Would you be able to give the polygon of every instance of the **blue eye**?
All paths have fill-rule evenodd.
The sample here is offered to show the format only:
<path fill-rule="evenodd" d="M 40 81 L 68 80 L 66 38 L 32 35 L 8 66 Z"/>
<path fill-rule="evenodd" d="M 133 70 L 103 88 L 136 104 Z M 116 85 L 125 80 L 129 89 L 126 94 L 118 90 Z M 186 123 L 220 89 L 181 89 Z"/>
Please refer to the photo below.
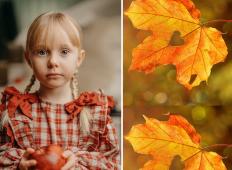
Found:
<path fill-rule="evenodd" d="M 39 50 L 38 49 L 37 53 L 39 56 L 43 56 L 47 55 L 47 51 L 43 49 Z"/>
<path fill-rule="evenodd" d="M 61 52 L 62 55 L 67 55 L 70 51 L 67 49 L 62 49 Z"/>

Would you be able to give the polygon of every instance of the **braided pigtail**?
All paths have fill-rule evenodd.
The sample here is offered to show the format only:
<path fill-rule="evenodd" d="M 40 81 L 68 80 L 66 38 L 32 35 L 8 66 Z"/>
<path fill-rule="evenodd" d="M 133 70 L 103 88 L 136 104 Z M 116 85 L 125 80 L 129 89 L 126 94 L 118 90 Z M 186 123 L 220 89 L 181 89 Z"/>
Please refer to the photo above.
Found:
<path fill-rule="evenodd" d="M 72 94 L 74 99 L 78 98 L 78 76 L 77 78 L 78 74 L 78 70 L 77 68 L 73 76 L 71 83 Z"/>
<path fill-rule="evenodd" d="M 9 121 L 9 117 L 7 113 L 7 109 L 4 110 L 4 112 L 3 110 L 1 114 L 0 112 L 0 131 L 2 131 L 5 124 L 7 124 Z"/>
<path fill-rule="evenodd" d="M 36 80 L 34 73 L 31 77 L 30 82 L 27 86 L 25 90 L 24 89 L 24 93 L 29 93 Z"/>
<path fill-rule="evenodd" d="M 9 117 L 7 111 L 7 109 L 6 109 L 2 111 L 1 110 L 0 117 L 0 131 L 3 130 L 4 125 L 9 121 Z M 29 90 L 30 92 L 32 86 L 34 85 L 35 81 L 36 80 L 34 75 L 31 76 L 33 77 L 31 77 L 29 85 L 27 85 L 26 90 L 25 88 L 24 93 L 29 93 Z"/>
<path fill-rule="evenodd" d="M 89 134 L 90 130 L 90 117 L 91 119 L 90 113 L 90 109 L 87 107 L 83 107 L 83 108 L 80 114 L 80 127 L 83 133 L 85 134 Z M 77 77 L 78 71 L 77 68 L 73 76 L 71 83 L 72 94 L 74 99 L 77 99 L 78 97 L 78 81 Z"/>

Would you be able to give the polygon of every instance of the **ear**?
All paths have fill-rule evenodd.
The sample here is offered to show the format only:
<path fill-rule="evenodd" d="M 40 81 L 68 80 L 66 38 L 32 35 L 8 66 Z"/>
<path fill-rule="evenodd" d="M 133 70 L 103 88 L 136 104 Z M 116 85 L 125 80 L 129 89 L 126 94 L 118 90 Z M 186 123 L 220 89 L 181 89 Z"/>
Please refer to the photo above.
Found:
<path fill-rule="evenodd" d="M 29 66 L 32 67 L 31 62 L 29 58 L 29 52 L 26 51 L 24 54 L 24 56 Z"/>
<path fill-rule="evenodd" d="M 85 57 L 85 50 L 81 49 L 81 50 L 78 57 L 77 63 L 77 67 L 79 67 L 82 63 Z"/>

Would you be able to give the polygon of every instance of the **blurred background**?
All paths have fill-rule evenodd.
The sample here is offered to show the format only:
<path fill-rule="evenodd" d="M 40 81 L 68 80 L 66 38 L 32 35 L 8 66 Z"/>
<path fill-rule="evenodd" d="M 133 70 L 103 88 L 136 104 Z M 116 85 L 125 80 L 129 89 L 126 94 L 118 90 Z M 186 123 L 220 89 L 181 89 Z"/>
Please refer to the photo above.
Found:
<path fill-rule="evenodd" d="M 112 114 L 114 123 L 117 127 L 120 137 L 121 87 L 121 8 L 121 4 L 120 0 L 51 0 L 0 0 L 0 90 L 3 90 L 5 86 L 15 86 L 21 91 L 23 91 L 28 83 L 32 74 L 31 70 L 24 60 L 24 50 L 27 31 L 30 25 L 35 18 L 42 13 L 49 11 L 59 11 L 67 13 L 79 22 L 83 30 L 84 40 L 84 48 L 86 52 L 86 58 L 79 70 L 79 91 L 92 90 L 97 90 L 100 88 L 108 95 L 112 95 L 116 101 L 116 107 Z M 38 88 L 38 81 L 37 84 L 33 87 L 32 92 Z"/>
<path fill-rule="evenodd" d="M 227 45 L 229 54 L 224 62 L 213 66 L 208 82 L 203 82 L 198 86 L 189 91 L 176 82 L 176 74 L 175 67 L 171 65 L 164 66 L 160 66 L 151 74 L 146 74 L 128 70 L 132 60 L 132 50 L 148 36 L 151 32 L 139 30 L 133 27 L 128 18 L 124 14 L 123 19 L 124 30 L 123 28 L 123 56 L 124 70 L 123 75 L 124 79 L 123 84 L 124 99 L 123 130 L 124 136 L 127 135 L 131 127 L 136 124 L 140 124 L 145 122 L 142 116 L 144 114 L 149 117 L 153 117 L 162 120 L 167 120 L 166 113 L 180 114 L 186 118 L 196 129 L 202 137 L 202 146 L 206 146 L 219 143 L 232 143 L 232 61 L 231 57 L 232 43 L 232 23 L 215 23 L 210 25 L 224 33 L 223 37 Z M 214 0 L 193 0 L 196 6 L 201 12 L 201 20 L 204 21 L 218 19 L 232 19 L 232 0 L 222 0 L 218 1 Z M 140 169 L 151 157 L 147 155 L 143 155 L 135 153 L 128 141 L 124 140 L 124 169 L 129 170 Z M 221 155 L 228 170 L 232 170 L 232 148 L 219 147 L 214 150 Z M 123 5 L 124 11 L 127 10 L 132 0 L 124 0 Z"/>

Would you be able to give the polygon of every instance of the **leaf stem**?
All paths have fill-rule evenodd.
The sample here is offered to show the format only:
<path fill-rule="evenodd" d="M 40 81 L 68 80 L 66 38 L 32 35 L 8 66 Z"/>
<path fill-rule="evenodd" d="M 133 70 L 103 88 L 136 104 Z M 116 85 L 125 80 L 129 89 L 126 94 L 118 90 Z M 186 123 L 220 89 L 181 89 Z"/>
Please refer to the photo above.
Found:
<path fill-rule="evenodd" d="M 218 20 L 213 20 L 207 21 L 203 23 L 202 24 L 202 25 L 206 25 L 210 23 L 224 22 L 232 22 L 232 20 L 216 19 Z"/>
<path fill-rule="evenodd" d="M 212 144 L 214 145 L 207 146 L 202 149 L 205 150 L 212 148 L 219 147 L 221 147 L 232 148 L 232 144 Z"/>

